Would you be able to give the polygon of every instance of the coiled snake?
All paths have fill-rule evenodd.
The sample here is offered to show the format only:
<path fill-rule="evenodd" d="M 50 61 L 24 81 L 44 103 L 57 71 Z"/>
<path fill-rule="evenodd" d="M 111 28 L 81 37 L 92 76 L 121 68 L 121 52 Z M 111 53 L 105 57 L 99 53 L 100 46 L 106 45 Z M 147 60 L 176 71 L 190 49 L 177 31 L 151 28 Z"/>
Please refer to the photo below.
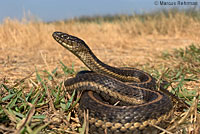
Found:
<path fill-rule="evenodd" d="M 65 33 L 59 32 L 54 32 L 53 37 L 57 42 L 70 51 L 80 59 L 91 71 L 84 71 L 77 74 L 76 77 L 69 79 L 65 81 L 65 85 L 67 90 L 75 90 L 73 89 L 84 91 L 81 98 L 80 103 L 80 116 L 83 116 L 83 110 L 89 109 L 89 119 L 90 133 L 103 133 L 105 132 L 109 134 L 134 133 L 152 133 L 153 129 L 152 125 L 158 125 L 163 124 L 162 122 L 170 117 L 172 110 L 173 105 L 169 97 L 162 92 L 156 90 L 156 79 L 147 73 L 137 69 L 133 68 L 118 68 L 110 66 L 102 62 L 95 56 L 91 50 L 84 41 L 74 36 L 69 35 Z M 120 101 L 118 106 L 113 105 L 116 101 Z"/>

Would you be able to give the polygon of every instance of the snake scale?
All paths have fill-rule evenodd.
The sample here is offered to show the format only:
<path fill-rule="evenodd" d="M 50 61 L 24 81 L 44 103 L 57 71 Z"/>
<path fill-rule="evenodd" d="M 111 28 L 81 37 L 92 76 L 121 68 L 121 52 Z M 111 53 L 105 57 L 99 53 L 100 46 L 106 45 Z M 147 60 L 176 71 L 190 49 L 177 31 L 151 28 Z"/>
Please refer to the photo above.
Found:
<path fill-rule="evenodd" d="M 164 126 L 161 124 L 165 124 L 165 120 L 169 119 L 173 111 L 173 105 L 171 100 L 166 94 L 162 92 L 157 90 L 156 83 L 156 79 L 147 73 L 142 71 L 135 68 L 130 68 L 126 67 L 122 68 L 118 68 L 110 66 L 104 63 L 98 59 L 84 41 L 74 36 L 65 33 L 59 32 L 54 32 L 52 36 L 57 42 L 70 51 L 80 59 L 91 71 L 85 71 L 79 72 L 76 76 L 65 81 L 65 85 L 66 89 L 70 91 L 75 90 L 84 91 L 81 97 L 80 102 L 80 107 L 79 114 L 83 119 L 83 111 L 87 109 L 89 112 L 89 132 L 95 134 L 107 133 L 108 134 L 130 134 L 153 133 L 158 133 L 158 130 L 153 127 L 153 125 Z M 119 105 L 113 105 L 117 102 L 119 102 Z"/>

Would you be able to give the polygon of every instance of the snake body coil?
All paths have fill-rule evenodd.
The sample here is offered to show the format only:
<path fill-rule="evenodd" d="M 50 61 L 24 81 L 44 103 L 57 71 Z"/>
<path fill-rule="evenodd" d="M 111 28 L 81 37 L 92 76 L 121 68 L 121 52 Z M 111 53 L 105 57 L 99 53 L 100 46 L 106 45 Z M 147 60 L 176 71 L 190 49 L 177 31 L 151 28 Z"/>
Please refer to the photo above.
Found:
<path fill-rule="evenodd" d="M 66 48 L 79 58 L 91 71 L 84 71 L 77 74 L 75 78 L 68 79 L 65 83 L 67 90 L 75 90 L 73 89 L 84 91 L 81 98 L 80 103 L 80 116 L 83 116 L 83 110 L 89 109 L 89 115 L 90 133 L 102 133 L 107 132 L 108 134 L 137 133 L 156 133 L 159 131 L 154 131 L 152 125 L 160 125 L 169 118 L 172 112 L 172 103 L 168 96 L 161 92 L 156 90 L 156 81 L 153 77 L 146 73 L 140 70 L 133 68 L 118 68 L 112 67 L 100 61 L 93 53 L 83 40 L 65 33 L 59 32 L 54 32 L 53 35 L 54 39 L 64 47 Z M 121 101 L 118 106 L 113 106 L 117 101 Z"/>

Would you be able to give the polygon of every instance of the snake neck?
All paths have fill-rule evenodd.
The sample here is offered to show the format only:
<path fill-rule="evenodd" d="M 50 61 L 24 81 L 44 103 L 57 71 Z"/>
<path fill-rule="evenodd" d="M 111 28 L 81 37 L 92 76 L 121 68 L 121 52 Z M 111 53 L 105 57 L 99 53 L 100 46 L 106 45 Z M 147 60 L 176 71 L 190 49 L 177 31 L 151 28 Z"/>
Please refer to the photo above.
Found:
<path fill-rule="evenodd" d="M 128 82 L 140 82 L 140 79 L 135 76 L 131 76 L 130 74 L 132 73 L 129 72 L 130 70 L 118 68 L 110 66 L 104 63 L 96 57 L 92 51 L 90 50 L 91 51 L 83 52 L 79 52 L 77 55 L 78 58 L 92 71 L 99 73 L 105 74 L 115 78 L 119 80 L 125 81 Z"/>

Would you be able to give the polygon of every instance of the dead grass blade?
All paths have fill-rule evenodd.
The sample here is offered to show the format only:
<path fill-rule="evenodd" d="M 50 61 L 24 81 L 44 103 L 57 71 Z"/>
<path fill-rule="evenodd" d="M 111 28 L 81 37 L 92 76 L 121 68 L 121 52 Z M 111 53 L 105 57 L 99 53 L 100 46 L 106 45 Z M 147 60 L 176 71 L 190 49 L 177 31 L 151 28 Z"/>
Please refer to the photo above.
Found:
<path fill-rule="evenodd" d="M 166 134 L 164 133 L 169 134 L 174 134 L 169 131 L 160 127 L 156 125 L 151 125 L 154 127 L 164 132 L 159 133 L 161 134 Z"/>
<path fill-rule="evenodd" d="M 12 88 L 16 87 L 22 83 L 27 79 L 31 77 L 35 72 L 34 70 L 32 73 L 31 73 L 27 76 L 21 79 L 21 80 L 11 87 L 9 88 Z"/>
<path fill-rule="evenodd" d="M 88 134 L 89 132 L 89 110 L 86 111 L 86 113 L 84 109 L 84 120 L 81 131 L 80 130 L 80 134 Z"/>
<path fill-rule="evenodd" d="M 8 117 L 12 122 L 17 123 L 18 122 L 16 117 L 12 112 L 7 110 L 8 109 L 3 108 L 3 110 L 5 113 L 5 115 L 6 113 Z"/>
<path fill-rule="evenodd" d="M 27 116 L 25 117 L 27 118 L 22 119 L 18 124 L 17 131 L 16 129 L 15 134 L 20 134 L 20 133 L 22 130 L 26 125 L 26 124 L 30 123 L 31 120 L 33 115 L 34 115 L 35 111 L 35 106 L 33 104 L 29 103 L 27 104 L 31 107 L 29 112 Z"/>
<path fill-rule="evenodd" d="M 198 91 L 195 97 L 194 96 L 193 102 L 189 109 L 189 110 L 182 114 L 183 115 L 185 115 L 179 120 L 174 122 L 174 123 L 170 128 L 166 129 L 170 131 L 172 130 L 179 127 L 182 123 L 183 125 L 186 119 L 187 120 L 189 116 L 193 117 L 191 122 L 193 124 L 195 124 L 196 122 L 197 126 L 191 130 L 194 131 L 194 129 L 198 129 L 197 128 L 199 129 L 199 126 L 196 121 L 197 121 L 198 116 L 195 116 L 194 118 L 193 115 L 194 114 L 196 113 L 197 115 L 197 106 L 199 101 L 198 97 L 199 99 L 199 93 Z M 196 134 L 198 134 L 197 132 Z"/>
<path fill-rule="evenodd" d="M 5 133 L 6 130 L 8 133 L 14 133 L 15 129 L 4 127 L 6 126 L 0 125 L 0 133 L 2 129 Z M 3 133 L 3 132 L 2 131 L 2 133 Z"/>

